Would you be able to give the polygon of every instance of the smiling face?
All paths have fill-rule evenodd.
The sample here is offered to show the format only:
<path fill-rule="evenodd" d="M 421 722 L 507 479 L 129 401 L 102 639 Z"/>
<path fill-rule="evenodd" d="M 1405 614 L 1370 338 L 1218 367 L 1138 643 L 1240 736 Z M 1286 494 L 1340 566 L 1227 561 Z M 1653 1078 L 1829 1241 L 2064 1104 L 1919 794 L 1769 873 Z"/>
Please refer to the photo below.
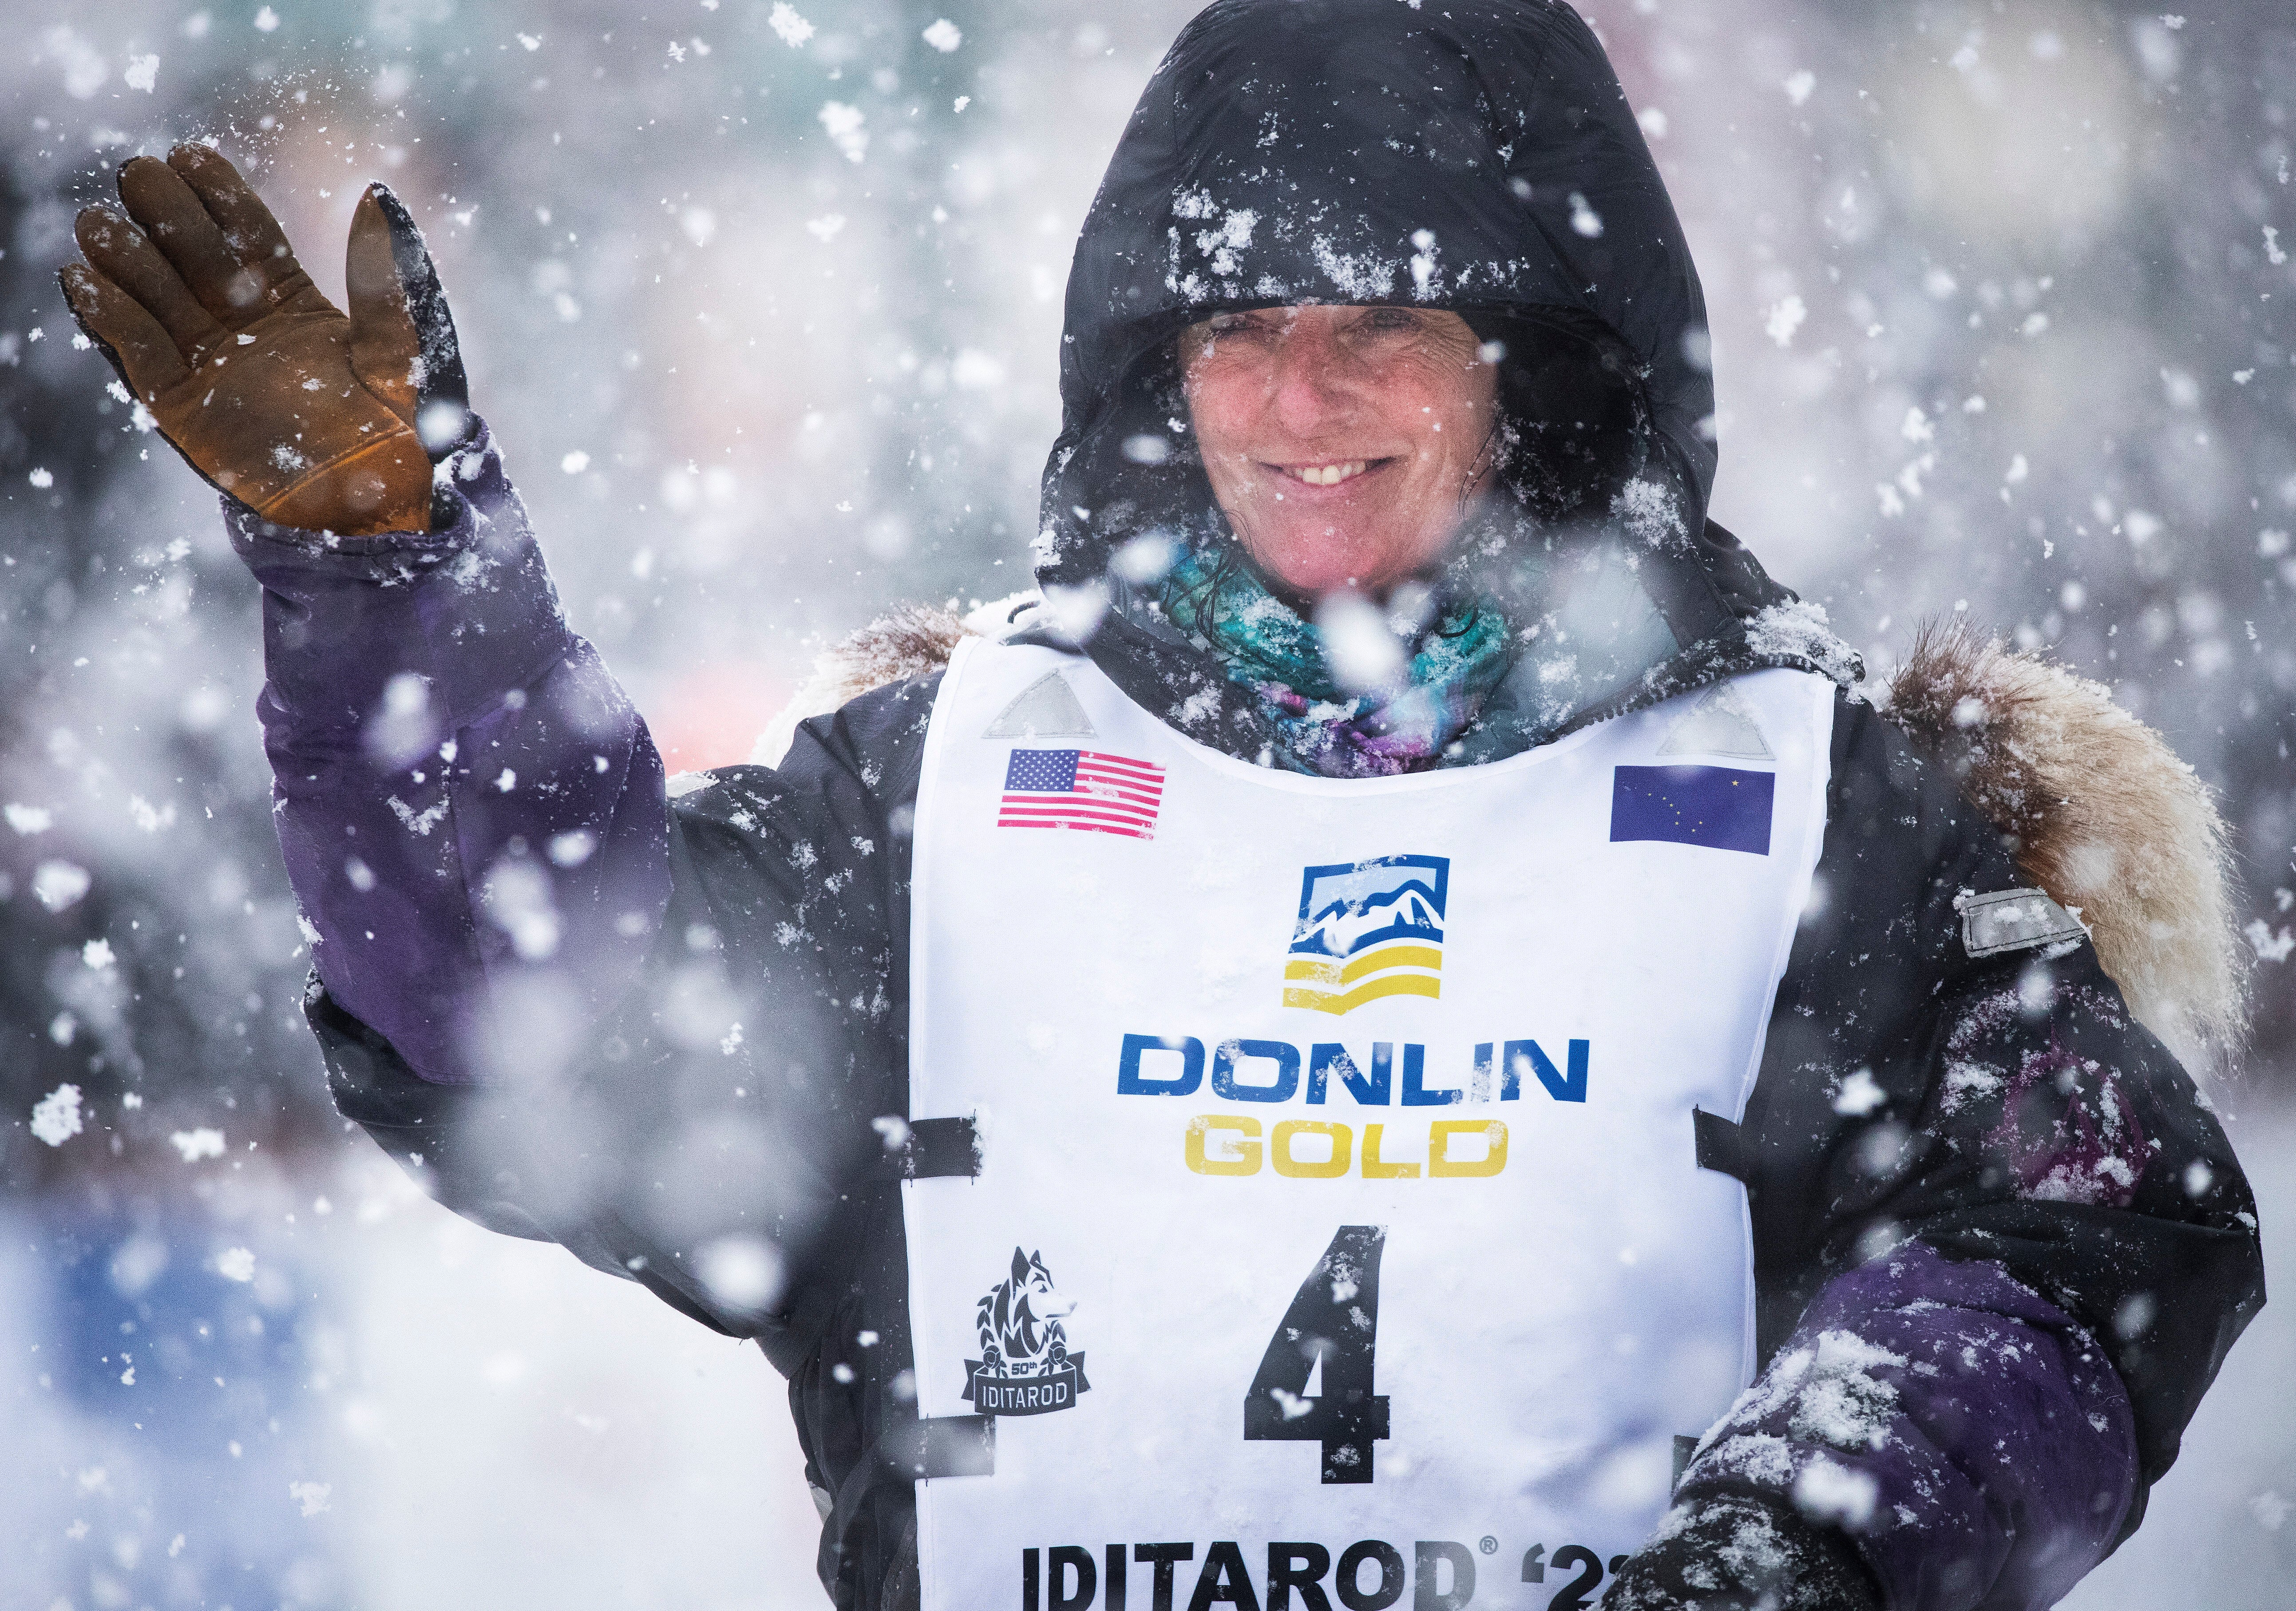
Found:
<path fill-rule="evenodd" d="M 1216 499 L 1254 562 L 1293 593 L 1310 600 L 1345 588 L 1380 597 L 1398 583 L 1433 566 L 1448 547 L 1467 503 L 1488 478 L 1494 457 L 1496 368 L 1480 360 L 1478 337 L 1454 312 L 1397 308 L 1303 306 L 1218 315 L 1185 331 L 1179 349 L 1193 424 Z"/>

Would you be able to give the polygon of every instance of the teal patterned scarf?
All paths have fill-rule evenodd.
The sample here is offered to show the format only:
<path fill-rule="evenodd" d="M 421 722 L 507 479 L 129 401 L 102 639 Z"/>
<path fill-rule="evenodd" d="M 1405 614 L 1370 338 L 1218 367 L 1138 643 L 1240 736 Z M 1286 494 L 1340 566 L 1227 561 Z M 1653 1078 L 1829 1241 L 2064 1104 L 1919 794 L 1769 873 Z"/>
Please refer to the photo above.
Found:
<path fill-rule="evenodd" d="M 1408 665 L 1390 685 L 1373 693 L 1349 692 L 1333 677 L 1319 628 L 1272 592 L 1228 539 L 1183 545 L 1157 598 L 1168 621 L 1218 660 L 1228 680 L 1250 691 L 1284 743 L 1283 764 L 1331 777 L 1382 777 L 1439 765 L 1445 751 L 1473 723 L 1486 699 L 1505 677 L 1513 658 L 1508 623 L 1496 599 L 1439 591 L 1426 625 L 1403 642 Z"/>

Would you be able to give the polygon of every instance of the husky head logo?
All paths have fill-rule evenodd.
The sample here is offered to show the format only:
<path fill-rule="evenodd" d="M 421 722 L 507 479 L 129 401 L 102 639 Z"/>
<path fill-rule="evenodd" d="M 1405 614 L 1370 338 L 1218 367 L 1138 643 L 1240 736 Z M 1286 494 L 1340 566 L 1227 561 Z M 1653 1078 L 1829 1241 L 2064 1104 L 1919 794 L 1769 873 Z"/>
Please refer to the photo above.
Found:
<path fill-rule="evenodd" d="M 1067 1338 L 1061 1319 L 1073 1311 L 1076 1303 L 1059 1295 L 1040 1253 L 1028 1254 L 1016 1246 L 1012 1256 L 1010 1277 L 979 1301 L 976 1319 L 983 1365 L 988 1372 L 1005 1374 L 1038 1374 L 1057 1370 L 1068 1361 Z"/>

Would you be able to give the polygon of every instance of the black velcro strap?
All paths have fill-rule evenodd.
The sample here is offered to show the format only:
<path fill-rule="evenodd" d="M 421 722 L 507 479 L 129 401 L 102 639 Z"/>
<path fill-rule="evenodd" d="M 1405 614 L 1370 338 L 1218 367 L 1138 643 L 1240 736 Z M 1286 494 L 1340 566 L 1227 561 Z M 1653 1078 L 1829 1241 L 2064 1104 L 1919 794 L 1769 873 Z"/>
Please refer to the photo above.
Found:
<path fill-rule="evenodd" d="M 1694 1128 L 1697 1167 L 1718 1171 L 1750 1184 L 1751 1169 L 1742 1130 L 1738 1124 L 1695 1107 L 1693 1114 Z"/>
<path fill-rule="evenodd" d="M 973 1122 L 970 1116 L 912 1120 L 903 1155 L 902 1172 L 905 1179 L 975 1178 L 981 1172 L 980 1147 Z"/>

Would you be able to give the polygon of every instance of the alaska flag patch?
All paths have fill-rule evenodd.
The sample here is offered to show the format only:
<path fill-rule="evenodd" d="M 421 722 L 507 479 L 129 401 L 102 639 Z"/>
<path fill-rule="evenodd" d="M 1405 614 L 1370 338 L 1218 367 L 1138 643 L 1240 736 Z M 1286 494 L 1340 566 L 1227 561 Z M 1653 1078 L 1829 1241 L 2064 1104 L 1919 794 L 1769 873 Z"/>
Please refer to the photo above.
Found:
<path fill-rule="evenodd" d="M 1610 842 L 1664 841 L 1765 855 L 1769 851 L 1775 785 L 1774 773 L 1693 765 L 1647 767 L 1621 765 L 1615 769 Z"/>

